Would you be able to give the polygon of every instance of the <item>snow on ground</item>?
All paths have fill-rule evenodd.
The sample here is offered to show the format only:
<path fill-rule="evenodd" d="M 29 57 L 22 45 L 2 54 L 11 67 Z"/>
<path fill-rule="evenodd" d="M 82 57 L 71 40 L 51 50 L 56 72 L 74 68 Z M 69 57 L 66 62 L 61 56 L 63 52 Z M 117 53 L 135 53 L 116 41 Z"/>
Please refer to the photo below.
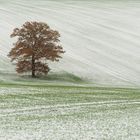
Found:
<path fill-rule="evenodd" d="M 129 89 L 109 88 L 105 88 L 89 87 L 87 90 L 87 87 L 57 86 L 55 87 L 47 86 L 41 89 L 39 85 L 34 88 L 31 84 L 30 88 L 26 86 L 0 85 L 0 140 L 23 140 L 27 139 L 34 140 L 86 140 L 121 140 L 119 139 L 128 140 L 140 140 L 140 133 L 139 135 L 140 128 L 140 89 Z"/>
<path fill-rule="evenodd" d="M 135 0 L 120 0 L 116 1 L 94 0 L 34 0 L 0 0 L 0 86 L 0 140 L 60 140 L 122 140 L 140 140 L 140 90 L 135 88 L 119 88 L 95 87 L 96 84 L 121 85 L 140 85 L 140 43 L 139 39 L 140 27 L 140 2 Z M 94 82 L 94 88 L 92 84 L 78 83 L 70 83 L 62 81 L 56 81 L 34 80 L 26 77 L 22 78 L 15 75 L 13 67 L 7 57 L 7 54 L 11 48 L 14 41 L 9 36 L 14 27 L 20 27 L 25 21 L 40 21 L 47 22 L 53 28 L 60 31 L 62 43 L 66 52 L 63 59 L 58 64 L 51 64 L 52 71 L 64 71 L 73 73 L 84 78 L 90 79 Z"/>
<path fill-rule="evenodd" d="M 82 77 L 88 78 L 94 81 L 94 83 L 103 83 L 118 85 L 140 85 L 140 40 L 139 42 L 140 34 L 140 20 L 139 16 L 140 12 L 140 2 L 135 0 L 115 1 L 109 1 L 85 0 L 87 1 L 79 0 L 65 0 L 67 1 L 61 0 L 60 1 L 54 0 L 53 1 L 47 0 L 16 0 L 12 1 L 8 0 L 0 0 L 0 49 L 1 53 L 0 58 L 2 58 L 0 61 L 0 71 L 10 71 L 14 69 L 10 64 L 6 56 L 12 46 L 13 39 L 8 38 L 14 27 L 19 27 L 26 21 L 41 21 L 46 22 L 53 28 L 61 32 L 61 39 L 62 43 L 66 52 L 61 62 L 51 66 L 54 71 L 61 71 L 61 70 L 76 74 Z"/>

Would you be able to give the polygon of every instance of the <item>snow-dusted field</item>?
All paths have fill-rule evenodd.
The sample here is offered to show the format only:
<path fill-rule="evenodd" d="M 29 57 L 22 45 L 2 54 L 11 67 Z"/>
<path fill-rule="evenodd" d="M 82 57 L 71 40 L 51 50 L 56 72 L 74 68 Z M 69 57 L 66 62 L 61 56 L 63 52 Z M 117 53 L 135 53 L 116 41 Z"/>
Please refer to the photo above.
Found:
<path fill-rule="evenodd" d="M 140 2 L 137 0 L 92 0 L 23 0 L 13 0 L 15 1 L 7 0 L 0 0 L 0 58 L 0 71 L 9 71 L 13 70 L 6 56 L 12 46 L 13 39 L 8 38 L 14 27 L 19 27 L 26 21 L 41 21 L 46 22 L 53 28 L 61 32 L 61 39 L 62 43 L 66 52 L 63 60 L 59 63 L 51 66 L 53 71 L 61 71 L 61 70 L 76 74 L 82 77 L 88 78 L 94 81 L 94 83 L 99 83 L 111 85 L 140 85 L 140 17 L 139 19 L 140 11 Z"/>
<path fill-rule="evenodd" d="M 140 2 L 136 0 L 50 0 L 0 0 L 0 140 L 140 140 L 140 93 L 140 19 Z M 13 40 L 9 37 L 14 27 L 20 27 L 25 21 L 39 21 L 46 22 L 54 29 L 58 30 L 61 34 L 61 41 L 66 51 L 62 60 L 58 63 L 50 64 L 53 72 L 57 72 L 43 79 L 32 79 L 26 76 L 20 77 L 15 74 L 14 68 L 7 57 L 8 52 L 12 47 Z M 128 87 L 126 88 L 113 88 L 115 87 Z M 95 87 L 98 85 L 105 87 Z M 89 80 L 93 81 L 90 84 Z M 78 77 L 74 76 L 73 74 L 77 75 Z"/>
<path fill-rule="evenodd" d="M 34 140 L 105 140 L 139 140 L 140 138 L 140 96 L 140 90 L 138 89 L 105 88 L 71 86 L 53 85 L 55 84 L 45 86 L 39 85 L 13 85 L 7 84 L 9 85 L 0 85 L 0 140 L 23 140 L 27 139 Z"/>

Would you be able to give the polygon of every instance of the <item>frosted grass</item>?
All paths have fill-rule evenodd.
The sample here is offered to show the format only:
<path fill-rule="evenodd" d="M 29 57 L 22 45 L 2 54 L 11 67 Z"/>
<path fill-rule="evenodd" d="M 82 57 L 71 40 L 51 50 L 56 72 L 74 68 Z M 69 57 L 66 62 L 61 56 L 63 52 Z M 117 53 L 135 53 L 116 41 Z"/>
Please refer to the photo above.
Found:
<path fill-rule="evenodd" d="M 140 115 L 140 89 L 115 88 L 111 88 L 88 87 L 53 85 L 54 87 L 48 85 L 41 87 L 41 85 L 14 85 L 0 85 L 0 139 L 5 140 L 23 140 L 27 139 L 34 140 L 34 139 L 39 140 L 53 140 L 51 139 L 58 140 L 62 139 L 65 140 L 69 139 L 71 140 L 75 139 L 79 140 L 106 139 L 116 139 L 133 140 L 131 139 L 139 140 L 140 123 L 139 119 Z"/>

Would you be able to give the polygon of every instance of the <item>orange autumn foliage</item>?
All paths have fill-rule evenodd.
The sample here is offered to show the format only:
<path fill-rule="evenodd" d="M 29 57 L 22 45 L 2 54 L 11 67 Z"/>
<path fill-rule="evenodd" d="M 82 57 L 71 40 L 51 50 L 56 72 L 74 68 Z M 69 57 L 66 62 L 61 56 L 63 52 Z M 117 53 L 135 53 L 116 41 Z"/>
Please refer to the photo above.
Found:
<path fill-rule="evenodd" d="M 47 74 L 49 72 L 50 68 L 49 68 L 47 63 L 46 62 L 47 60 L 54 61 L 59 61 L 59 59 L 63 57 L 60 55 L 64 53 L 63 49 L 61 45 L 59 45 L 60 40 L 59 39 L 60 35 L 58 31 L 52 30 L 46 23 L 38 22 L 27 22 L 20 28 L 15 28 L 12 34 L 11 33 L 11 37 L 17 37 L 17 40 L 14 46 L 11 50 L 8 55 L 11 59 L 11 61 L 15 61 L 16 63 L 16 71 L 19 73 L 31 72 L 32 73 L 32 77 L 34 77 L 37 75 L 43 74 Z"/>

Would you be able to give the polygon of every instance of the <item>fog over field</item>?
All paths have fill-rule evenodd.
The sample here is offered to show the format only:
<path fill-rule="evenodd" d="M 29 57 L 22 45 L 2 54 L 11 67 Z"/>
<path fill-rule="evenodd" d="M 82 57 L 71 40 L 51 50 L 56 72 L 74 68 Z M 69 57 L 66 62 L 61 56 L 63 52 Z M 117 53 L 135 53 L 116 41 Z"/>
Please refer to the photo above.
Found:
<path fill-rule="evenodd" d="M 63 57 L 60 63 L 51 64 L 52 71 L 65 71 L 93 81 L 95 83 L 101 84 L 116 85 L 140 85 L 140 15 L 140 2 L 133 0 L 121 0 L 116 2 L 115 0 L 111 1 L 111 0 L 69 0 L 29 0 L 0 0 L 0 68 L 0 72 L 14 71 L 14 69 L 7 57 L 7 54 L 12 46 L 14 39 L 10 39 L 9 35 L 15 27 L 20 27 L 24 22 L 29 21 L 38 21 L 47 22 L 50 26 L 50 27 L 59 31 L 61 35 L 61 42 L 66 52 Z"/>

